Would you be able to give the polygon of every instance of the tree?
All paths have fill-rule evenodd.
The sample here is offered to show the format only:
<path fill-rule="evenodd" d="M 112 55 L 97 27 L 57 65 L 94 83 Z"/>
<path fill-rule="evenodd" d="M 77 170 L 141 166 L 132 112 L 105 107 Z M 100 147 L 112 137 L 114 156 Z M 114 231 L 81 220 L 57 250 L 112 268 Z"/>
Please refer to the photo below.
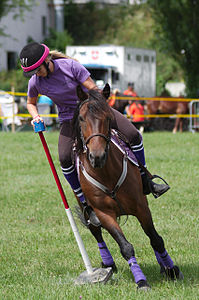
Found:
<path fill-rule="evenodd" d="M 18 8 L 18 12 L 15 14 L 16 16 L 21 15 L 22 17 L 24 9 L 29 9 L 32 5 L 34 1 L 35 0 L 1 0 L 0 3 L 0 19 L 4 16 L 8 14 L 8 12 L 14 9 Z"/>
<path fill-rule="evenodd" d="M 65 28 L 72 37 L 75 45 L 83 45 L 96 44 L 102 39 L 105 34 L 108 27 L 111 23 L 111 18 L 109 10 L 107 8 L 98 8 L 97 4 L 91 1 L 83 5 L 84 6 L 73 3 L 71 0 L 67 0 L 65 3 L 64 12 Z"/>
<path fill-rule="evenodd" d="M 199 1 L 195 0 L 170 0 L 164 1 L 152 0 L 148 0 L 148 5 L 150 6 L 155 23 L 154 28 L 157 40 L 160 46 L 162 52 L 166 55 L 171 55 L 180 65 L 184 73 L 184 77 L 187 89 L 187 95 L 191 97 L 198 97 L 199 81 L 199 61 L 198 57 L 199 41 L 198 37 L 199 33 Z"/>
<path fill-rule="evenodd" d="M 112 28 L 109 26 L 105 35 L 101 43 L 112 43 L 118 45 L 122 45 L 132 47 L 152 49 L 156 50 L 157 65 L 156 82 L 156 92 L 159 96 L 165 88 L 166 83 L 169 81 L 179 81 L 183 78 L 183 74 L 181 68 L 176 60 L 175 60 L 168 52 L 166 56 L 163 50 L 163 52 L 155 35 L 153 30 L 154 26 L 154 21 L 152 17 L 152 13 L 149 9 L 148 3 L 145 3 L 141 5 L 130 5 L 122 7 L 118 7 L 118 13 L 114 12 L 114 17 L 118 16 L 116 19 L 117 21 Z"/>
<path fill-rule="evenodd" d="M 27 10 L 31 8 L 34 0 L 0 0 L 0 19 L 4 16 L 8 14 L 11 11 L 15 11 L 14 18 L 21 17 L 22 19 L 24 10 Z M 0 27 L 0 35 L 1 35 L 5 34 L 4 30 Z"/>
<path fill-rule="evenodd" d="M 178 63 L 169 53 L 165 54 L 160 47 L 159 42 L 155 38 L 153 30 L 154 21 L 151 15 L 151 12 L 147 3 L 140 5 L 120 5 L 112 6 L 110 10 L 107 5 L 103 8 L 102 8 L 91 2 L 83 6 L 83 7 L 73 3 L 73 1 L 67 0 L 65 7 L 65 27 L 73 38 L 75 45 L 79 45 L 112 44 L 132 47 L 152 49 L 156 50 L 157 56 L 157 85 L 156 90 L 158 96 L 165 89 L 165 85 L 169 80 L 173 80 L 177 81 L 182 79 L 182 72 Z"/>
<path fill-rule="evenodd" d="M 65 29 L 63 32 L 58 32 L 52 29 L 49 29 L 50 33 L 48 37 L 44 40 L 44 44 L 46 44 L 49 48 L 58 50 L 64 53 L 65 53 L 67 44 L 68 45 L 70 45 L 73 43 L 73 39 L 72 38 Z"/>

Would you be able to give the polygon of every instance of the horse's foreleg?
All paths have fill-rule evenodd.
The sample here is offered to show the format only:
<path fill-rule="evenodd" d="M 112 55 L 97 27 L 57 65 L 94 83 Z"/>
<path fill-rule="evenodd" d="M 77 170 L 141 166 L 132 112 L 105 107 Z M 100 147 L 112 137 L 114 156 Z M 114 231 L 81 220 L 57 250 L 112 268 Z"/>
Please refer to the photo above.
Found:
<path fill-rule="evenodd" d="M 113 272 L 117 272 L 117 268 L 114 261 L 112 256 L 105 242 L 104 241 L 99 243 L 98 244 L 98 245 L 100 253 L 102 260 L 102 267 L 106 268 L 108 267 L 112 267 Z"/>
<path fill-rule="evenodd" d="M 162 238 L 157 232 L 154 227 L 151 214 L 149 209 L 148 206 L 143 207 L 139 210 L 138 208 L 138 212 L 137 217 L 140 222 L 143 229 L 149 238 L 150 240 L 151 245 L 154 251 L 157 261 L 161 267 L 161 271 L 164 270 L 171 279 L 177 278 L 178 279 L 182 279 L 182 273 L 180 272 L 178 267 L 174 265 L 173 261 L 167 252 L 165 248 L 163 239 Z M 169 272 L 167 271 L 170 270 Z"/>
<path fill-rule="evenodd" d="M 134 279 L 136 283 L 140 289 L 148 289 L 149 287 L 148 282 L 147 284 L 146 278 L 136 260 L 134 249 L 131 243 L 128 242 L 125 237 L 121 229 L 116 221 L 111 218 L 107 217 L 106 224 L 104 224 L 104 226 L 109 232 L 118 244 L 120 248 L 121 253 L 124 258 L 128 263 L 131 271 L 134 277 Z"/>
<path fill-rule="evenodd" d="M 87 217 L 86 215 L 82 213 L 82 207 L 78 198 L 77 199 L 81 210 L 77 209 L 77 213 L 81 222 L 85 225 L 86 225 L 96 240 L 98 244 L 99 251 L 102 259 L 102 264 L 101 262 L 102 267 L 106 268 L 107 267 L 112 267 L 113 272 L 117 272 L 117 268 L 115 264 L 112 256 L 106 244 L 103 239 L 101 228 L 101 226 L 96 227 L 91 224 L 89 226 L 86 217 Z"/>
<path fill-rule="evenodd" d="M 104 240 L 103 239 L 102 234 L 101 227 L 96 227 L 91 225 L 89 226 L 88 226 L 92 234 L 95 238 L 97 241 L 100 254 L 102 261 L 102 267 L 106 268 L 108 267 L 112 267 L 113 272 L 117 272 L 117 268 L 114 261 L 112 256 Z"/>

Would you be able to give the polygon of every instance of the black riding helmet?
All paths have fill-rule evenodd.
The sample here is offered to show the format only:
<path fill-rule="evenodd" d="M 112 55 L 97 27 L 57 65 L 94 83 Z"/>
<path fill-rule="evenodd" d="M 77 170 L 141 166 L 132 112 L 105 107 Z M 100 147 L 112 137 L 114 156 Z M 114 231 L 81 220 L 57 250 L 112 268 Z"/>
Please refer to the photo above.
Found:
<path fill-rule="evenodd" d="M 21 50 L 20 54 L 20 58 L 21 66 L 23 70 L 23 73 L 25 77 L 30 77 L 35 74 L 36 74 L 42 64 L 44 65 L 47 71 L 47 74 L 49 74 L 49 64 L 45 62 L 45 60 L 49 54 L 49 49 L 45 44 L 41 44 L 34 42 L 28 44 Z"/>

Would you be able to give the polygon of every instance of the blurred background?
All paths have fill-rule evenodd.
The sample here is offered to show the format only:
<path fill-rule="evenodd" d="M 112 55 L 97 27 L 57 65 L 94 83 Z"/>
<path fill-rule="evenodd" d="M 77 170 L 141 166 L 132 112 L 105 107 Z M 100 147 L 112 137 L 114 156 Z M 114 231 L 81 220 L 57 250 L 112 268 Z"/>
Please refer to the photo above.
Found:
<path fill-rule="evenodd" d="M 116 89 L 121 97 L 128 88 L 129 83 L 133 86 L 134 94 L 128 96 L 151 97 L 177 97 L 198 98 L 199 92 L 199 64 L 198 55 L 199 43 L 198 39 L 199 29 L 199 2 L 195 0 L 176 1 L 172 0 L 162 1 L 154 0 L 136 1 L 98 0 L 94 1 L 78 0 L 69 1 L 65 0 L 1 0 L 0 7 L 0 90 L 8 92 L 13 89 L 15 93 L 27 93 L 27 79 L 23 77 L 18 57 L 23 46 L 32 41 L 46 44 L 52 49 L 56 49 L 76 58 L 89 69 L 92 77 L 101 88 L 107 81 L 111 86 L 113 96 Z M 20 94 L 16 95 L 15 102 L 18 102 L 18 109 L 21 114 L 26 112 L 25 103 L 26 97 Z M 145 99 L 140 104 L 144 106 L 144 114 L 148 113 Z M 199 109 L 196 105 L 194 112 Z M 130 102 L 128 106 L 134 103 Z"/>

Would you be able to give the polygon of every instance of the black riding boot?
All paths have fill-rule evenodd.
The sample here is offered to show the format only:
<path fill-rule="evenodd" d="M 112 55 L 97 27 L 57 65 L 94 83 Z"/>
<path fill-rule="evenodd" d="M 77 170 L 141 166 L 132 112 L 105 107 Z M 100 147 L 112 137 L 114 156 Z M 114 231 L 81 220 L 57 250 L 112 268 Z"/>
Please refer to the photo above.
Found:
<path fill-rule="evenodd" d="M 143 191 L 144 194 L 147 195 L 151 193 L 152 193 L 155 198 L 157 198 L 163 194 L 170 189 L 170 186 L 161 178 L 159 176 L 155 175 L 151 178 L 145 173 L 146 174 L 142 174 L 142 175 Z M 158 178 L 162 179 L 165 183 L 166 184 L 158 184 L 152 181 L 153 178 Z"/>
<path fill-rule="evenodd" d="M 83 214 L 87 213 L 86 214 L 88 219 L 87 222 L 88 226 L 90 224 L 92 224 L 92 225 L 97 227 L 101 225 L 101 224 L 98 218 L 93 210 L 91 206 L 89 206 L 85 201 L 83 204 L 82 202 L 83 210 Z"/>

